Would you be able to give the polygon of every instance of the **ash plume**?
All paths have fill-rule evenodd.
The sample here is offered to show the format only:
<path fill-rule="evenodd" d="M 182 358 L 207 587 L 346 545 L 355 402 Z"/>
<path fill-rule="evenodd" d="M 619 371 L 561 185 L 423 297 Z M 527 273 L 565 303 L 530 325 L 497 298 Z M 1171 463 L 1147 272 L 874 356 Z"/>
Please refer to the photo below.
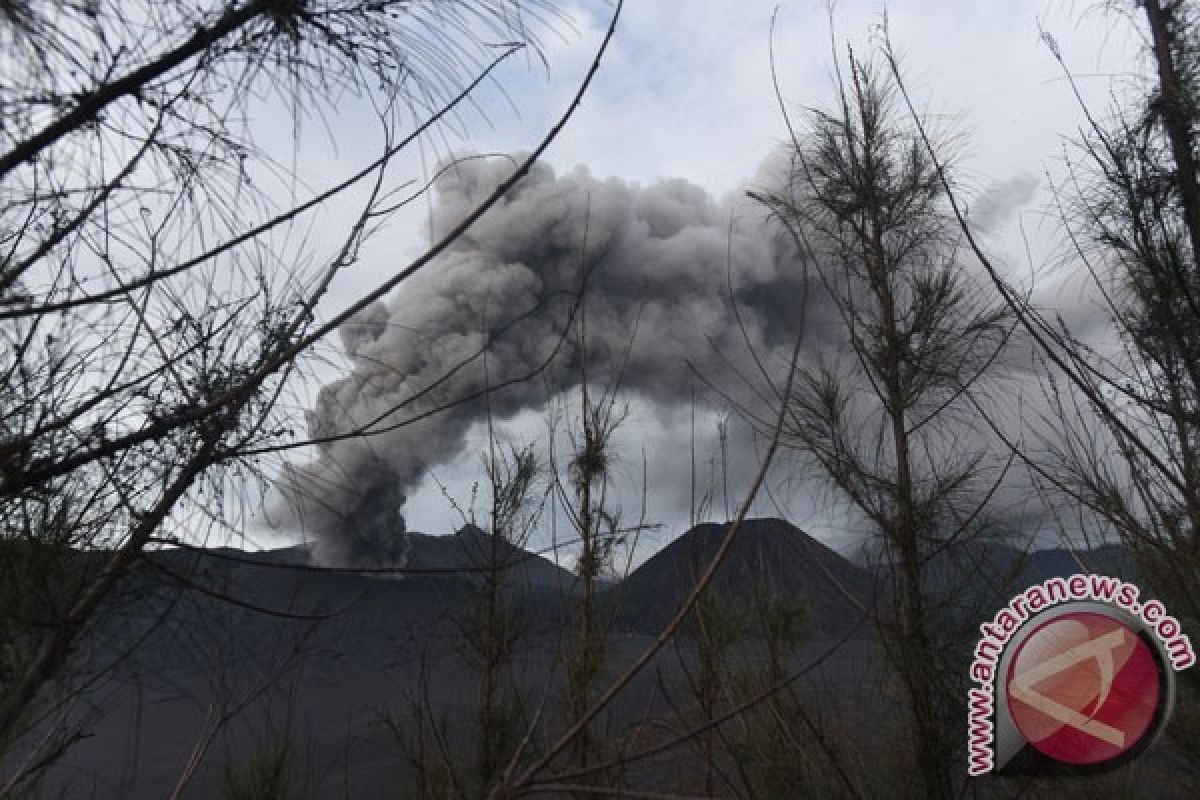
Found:
<path fill-rule="evenodd" d="M 755 374 L 747 343 L 762 359 L 791 343 L 801 316 L 802 267 L 792 242 L 768 227 L 763 209 L 748 203 L 734 225 L 733 208 L 684 180 L 666 180 L 644 187 L 614 179 L 598 180 L 581 167 L 557 176 L 549 165 L 540 164 L 435 263 L 406 283 L 392 300 L 365 309 L 339 332 L 353 368 L 347 376 L 323 387 L 307 419 L 308 434 L 320 443 L 316 461 L 286 468 L 280 487 L 289 504 L 288 523 L 315 537 L 313 557 L 324 564 L 344 566 L 402 564 L 404 524 L 398 508 L 428 470 L 459 455 L 471 425 L 489 412 L 498 418 L 545 406 L 552 394 L 578 385 L 583 358 L 589 374 L 606 379 L 620 369 L 623 388 L 660 405 L 686 404 L 703 388 L 688 362 L 707 377 Z M 440 235 L 480 202 L 512 169 L 508 159 L 460 159 L 436 180 L 432 235 Z M 548 363 L 536 380 L 518 380 Z"/>
<path fill-rule="evenodd" d="M 775 373 L 803 325 L 806 358 L 849 358 L 842 324 L 815 277 L 811 282 L 795 243 L 753 202 L 718 201 L 693 183 L 668 179 L 645 187 L 615 179 L 599 180 L 581 166 L 559 175 L 541 163 L 436 261 L 405 284 L 391 300 L 365 309 L 339 331 L 352 367 L 348 375 L 323 387 L 307 419 L 308 434 L 320 443 L 316 461 L 286 468 L 280 487 L 289 504 L 286 524 L 314 536 L 313 557 L 321 563 L 342 566 L 402 565 L 404 523 L 399 509 L 428 471 L 460 455 L 471 427 L 490 413 L 498 419 L 546 406 L 555 394 L 578 386 L 584 362 L 591 380 L 606 380 L 619 371 L 622 389 L 667 412 L 694 403 L 718 408 L 728 392 L 760 408 L 751 395 L 762 363 Z M 469 157 L 445 166 L 436 182 L 431 236 L 440 237 L 510 175 L 512 160 Z M 980 198 L 981 224 L 993 224 L 1028 199 L 1032 183 L 1024 177 L 993 187 Z M 790 165 L 783 147 L 764 162 L 754 183 L 770 192 L 785 184 Z"/>

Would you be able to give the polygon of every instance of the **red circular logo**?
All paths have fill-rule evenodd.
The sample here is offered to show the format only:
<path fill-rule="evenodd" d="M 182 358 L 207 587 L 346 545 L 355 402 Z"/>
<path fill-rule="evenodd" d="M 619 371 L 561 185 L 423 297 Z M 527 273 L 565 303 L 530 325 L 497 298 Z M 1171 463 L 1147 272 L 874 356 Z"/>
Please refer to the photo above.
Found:
<path fill-rule="evenodd" d="M 1142 637 L 1118 619 L 1100 613 L 1079 612 L 1061 615 L 1036 628 L 1021 644 L 1010 664 L 1007 677 L 1008 706 L 1014 723 L 1026 741 L 1046 756 L 1068 764 L 1091 765 L 1115 759 L 1134 748 L 1150 732 L 1162 700 L 1157 659 Z"/>

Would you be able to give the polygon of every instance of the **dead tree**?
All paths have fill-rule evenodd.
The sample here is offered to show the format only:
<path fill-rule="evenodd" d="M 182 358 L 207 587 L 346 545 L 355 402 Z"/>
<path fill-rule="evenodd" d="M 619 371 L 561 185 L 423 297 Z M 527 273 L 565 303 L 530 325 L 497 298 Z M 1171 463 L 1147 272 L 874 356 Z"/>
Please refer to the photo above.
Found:
<path fill-rule="evenodd" d="M 957 703 L 948 681 L 953 672 L 939 595 L 931 574 L 948 552 L 989 532 L 986 500 L 1003 473 L 1003 464 L 993 459 L 963 412 L 965 389 L 980 380 L 1007 339 L 1005 312 L 984 302 L 963 266 L 938 167 L 915 132 L 897 112 L 894 82 L 850 51 L 838 74 L 836 105 L 831 112 L 812 112 L 806 129 L 793 132 L 791 174 L 782 190 L 755 194 L 787 228 L 808 258 L 818 285 L 810 306 L 830 308 L 827 321 L 841 345 L 806 354 L 793 400 L 786 406 L 786 442 L 817 464 L 820 473 L 870 526 L 886 578 L 877 615 L 878 630 L 904 699 L 908 727 L 895 740 L 910 742 L 915 796 L 949 798 L 956 794 Z"/>
<path fill-rule="evenodd" d="M 461 4 L 252 0 L 234 3 L 103 5 L 87 1 L 47 4 L 19 0 L 0 4 L 0 323 L 0 586 L 22 603 L 3 606 L 4 649 L 0 656 L 0 747 L 11 744 L 54 707 L 81 635 L 143 552 L 174 522 L 225 524 L 237 488 L 261 473 L 251 453 L 280 443 L 299 444 L 278 404 L 313 345 L 426 265 L 520 179 L 570 117 L 598 64 L 598 58 L 566 113 L 505 183 L 418 258 L 345 309 L 320 320 L 318 307 L 335 276 L 357 263 L 364 242 L 421 189 L 396 174 L 399 156 L 455 115 L 502 61 L 538 40 L 555 11 L 550 1 L 483 0 Z M 275 153 L 253 123 L 280 98 L 296 126 L 336 110 L 339 97 L 367 100 L 379 124 L 379 149 L 356 169 L 315 188 Z M 302 228 L 337 198 L 353 199 L 361 209 L 332 242 L 331 253 L 306 250 Z"/>
<path fill-rule="evenodd" d="M 1200 620 L 1200 605 L 1194 590 L 1200 571 L 1200 289 L 1200 178 L 1197 174 L 1196 132 L 1200 121 L 1200 54 L 1196 47 L 1200 8 L 1186 0 L 1147 0 L 1110 6 L 1110 11 L 1137 27 L 1144 43 L 1142 68 L 1104 117 L 1086 105 L 1076 90 L 1084 118 L 1081 136 L 1069 153 L 1066 182 L 1055 194 L 1070 247 L 1067 264 L 1087 281 L 1107 324 L 1100 340 L 1084 334 L 1016 289 L 977 239 L 959 202 L 953 206 L 964 236 L 1041 357 L 1049 409 L 1038 447 L 1017 449 L 1048 488 L 1076 509 L 1073 525 L 1104 540 L 1119 539 L 1134 556 L 1139 578 L 1187 621 Z M 1074 78 L 1052 35 L 1042 37 L 1074 88 Z M 1196 717 L 1190 703 L 1182 702 L 1180 717 Z M 1179 737 L 1187 746 L 1196 738 L 1185 733 Z"/>

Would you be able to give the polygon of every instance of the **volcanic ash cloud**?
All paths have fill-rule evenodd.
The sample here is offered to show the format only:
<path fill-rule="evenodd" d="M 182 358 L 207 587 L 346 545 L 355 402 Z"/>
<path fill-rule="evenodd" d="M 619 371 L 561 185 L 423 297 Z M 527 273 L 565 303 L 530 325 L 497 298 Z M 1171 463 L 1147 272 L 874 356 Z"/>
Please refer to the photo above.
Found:
<path fill-rule="evenodd" d="M 701 387 L 688 362 L 708 378 L 735 385 L 735 371 L 755 375 L 750 348 L 767 360 L 791 342 L 801 316 L 802 269 L 793 244 L 767 225 L 762 208 L 745 202 L 736 210 L 686 181 L 671 180 L 644 187 L 612 179 L 599 181 L 581 167 L 560 176 L 541 163 L 435 262 L 402 286 L 391 301 L 368 307 L 339 332 L 352 366 L 347 376 L 323 387 L 307 420 L 309 435 L 322 441 L 316 461 L 286 469 L 280 486 L 289 501 L 289 524 L 315 536 L 314 557 L 323 564 L 345 566 L 402 564 L 404 523 L 398 508 L 428 470 L 460 454 L 469 428 L 489 411 L 500 418 L 547 404 L 547 394 L 577 386 L 584 356 L 589 375 L 608 377 L 623 366 L 623 386 L 656 404 L 686 404 Z M 469 212 L 512 171 L 512 160 L 470 158 L 446 169 L 435 184 L 434 235 L 439 236 Z M 571 319 L 580 322 L 579 290 L 585 283 L 586 338 L 581 342 L 578 323 L 564 340 Z M 549 365 L 537 379 L 502 385 L 535 372 L 549 359 Z M 367 430 L 373 435 L 333 438 Z"/>

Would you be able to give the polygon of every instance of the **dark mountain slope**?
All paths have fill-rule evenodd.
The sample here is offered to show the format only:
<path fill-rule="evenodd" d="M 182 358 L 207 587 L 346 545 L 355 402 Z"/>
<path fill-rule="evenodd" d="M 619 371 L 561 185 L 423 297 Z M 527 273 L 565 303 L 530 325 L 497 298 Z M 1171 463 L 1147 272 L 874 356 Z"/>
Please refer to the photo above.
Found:
<path fill-rule="evenodd" d="M 867 603 L 872 594 L 872 579 L 869 573 L 790 524 L 778 519 L 747 519 L 737 533 L 732 549 L 709 587 L 715 598 L 749 608 L 760 597 L 800 600 L 807 607 L 810 631 L 832 636 L 853 626 L 862 614 L 858 606 Z M 670 543 L 611 591 L 619 608 L 619 624 L 626 630 L 648 633 L 662 630 L 717 551 L 726 531 L 726 524 L 701 524 Z"/>
<path fill-rule="evenodd" d="M 444 574 L 462 570 L 459 574 L 476 583 L 480 582 L 493 560 L 492 548 L 496 547 L 495 560 L 504 574 L 504 582 L 514 588 L 524 588 L 569 590 L 576 580 L 573 575 L 544 557 L 529 552 L 502 539 L 496 540 L 489 534 L 472 525 L 467 525 L 452 536 L 432 536 L 416 533 L 408 534 L 409 548 L 406 568 L 412 570 L 430 570 L 430 574 Z"/>

